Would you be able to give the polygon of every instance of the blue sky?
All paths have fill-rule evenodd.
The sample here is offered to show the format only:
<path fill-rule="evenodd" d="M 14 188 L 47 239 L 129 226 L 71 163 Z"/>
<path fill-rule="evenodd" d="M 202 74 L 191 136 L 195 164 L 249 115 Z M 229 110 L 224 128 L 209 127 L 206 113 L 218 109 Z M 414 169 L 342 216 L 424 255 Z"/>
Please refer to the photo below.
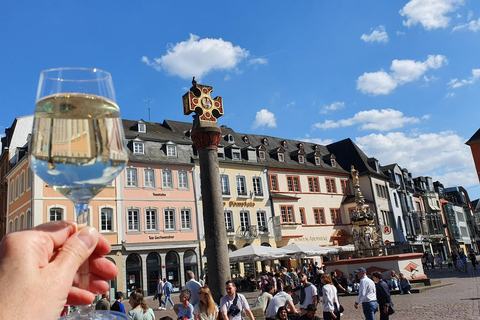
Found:
<path fill-rule="evenodd" d="M 19 0 L 0 2 L 0 104 L 2 112 L 0 132 L 10 125 L 15 117 L 33 113 L 38 76 L 41 70 L 56 67 L 97 67 L 111 72 L 123 118 L 148 120 L 148 105 L 144 100 L 151 99 L 151 121 L 161 122 L 165 120 L 192 121 L 183 114 L 181 97 L 191 85 L 192 75 L 201 83 L 214 86 L 213 95 L 223 96 L 225 115 L 218 120 L 238 132 L 284 137 L 326 144 L 351 137 L 369 156 L 377 157 L 382 165 L 397 163 L 417 176 L 427 175 L 441 181 L 447 187 L 461 185 L 467 188 L 473 200 L 480 197 L 480 188 L 469 147 L 464 144 L 480 127 L 480 1 L 467 0 L 355 1 L 204 1 L 27 1 Z"/>

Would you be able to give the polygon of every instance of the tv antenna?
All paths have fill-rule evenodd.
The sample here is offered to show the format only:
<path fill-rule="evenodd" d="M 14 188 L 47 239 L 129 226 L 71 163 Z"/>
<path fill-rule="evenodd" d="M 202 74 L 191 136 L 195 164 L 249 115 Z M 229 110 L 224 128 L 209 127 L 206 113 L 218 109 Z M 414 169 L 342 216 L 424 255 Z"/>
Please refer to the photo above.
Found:
<path fill-rule="evenodd" d="M 151 118 L 150 120 L 150 108 L 151 104 L 155 102 L 155 100 L 151 99 L 146 99 L 142 101 L 145 102 L 146 102 L 148 106 L 148 120 L 150 123 Z"/>

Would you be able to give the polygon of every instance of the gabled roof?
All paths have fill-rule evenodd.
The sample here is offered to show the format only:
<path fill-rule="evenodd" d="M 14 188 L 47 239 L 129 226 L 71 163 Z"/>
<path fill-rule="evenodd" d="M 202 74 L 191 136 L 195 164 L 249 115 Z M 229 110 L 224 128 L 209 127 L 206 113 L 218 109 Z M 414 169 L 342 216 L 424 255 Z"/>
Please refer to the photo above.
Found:
<path fill-rule="evenodd" d="M 478 129 L 476 133 L 466 142 L 467 145 L 471 145 L 472 144 L 480 141 L 480 129 Z"/>

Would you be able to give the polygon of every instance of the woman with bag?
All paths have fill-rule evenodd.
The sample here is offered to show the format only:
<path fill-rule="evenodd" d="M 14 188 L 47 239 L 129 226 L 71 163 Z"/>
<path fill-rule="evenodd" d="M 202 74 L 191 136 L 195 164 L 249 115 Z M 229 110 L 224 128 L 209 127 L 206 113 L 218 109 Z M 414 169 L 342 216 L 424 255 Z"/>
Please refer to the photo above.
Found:
<path fill-rule="evenodd" d="M 388 320 L 390 315 L 394 313 L 393 304 L 391 300 L 390 292 L 388 286 L 385 281 L 382 280 L 383 274 L 379 271 L 374 271 L 372 274 L 375 283 L 376 289 L 376 293 L 380 314 L 380 320 Z"/>
<path fill-rule="evenodd" d="M 322 290 L 323 300 L 322 298 L 323 316 L 323 320 L 331 320 L 333 319 L 340 320 L 340 316 L 341 314 L 340 309 L 340 305 L 338 299 L 337 289 L 334 285 L 330 275 L 325 272 L 321 277 L 321 281 L 323 285 Z"/>

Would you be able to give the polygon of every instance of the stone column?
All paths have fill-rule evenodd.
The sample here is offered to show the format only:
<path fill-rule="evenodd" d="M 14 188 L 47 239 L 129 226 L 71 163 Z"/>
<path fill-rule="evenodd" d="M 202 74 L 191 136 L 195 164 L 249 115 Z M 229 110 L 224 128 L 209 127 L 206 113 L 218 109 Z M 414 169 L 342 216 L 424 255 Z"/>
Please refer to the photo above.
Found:
<path fill-rule="evenodd" d="M 202 204 L 205 238 L 206 246 L 205 251 L 207 258 L 207 280 L 214 299 L 218 304 L 225 291 L 225 282 L 231 278 L 230 274 L 223 202 L 220 185 L 220 179 L 217 149 L 221 139 L 221 130 L 215 120 L 223 114 L 222 97 L 211 98 L 210 93 L 214 87 L 197 84 L 193 78 L 191 90 L 183 96 L 184 114 L 195 112 L 191 136 L 193 142 L 198 152 L 200 169 Z"/>

